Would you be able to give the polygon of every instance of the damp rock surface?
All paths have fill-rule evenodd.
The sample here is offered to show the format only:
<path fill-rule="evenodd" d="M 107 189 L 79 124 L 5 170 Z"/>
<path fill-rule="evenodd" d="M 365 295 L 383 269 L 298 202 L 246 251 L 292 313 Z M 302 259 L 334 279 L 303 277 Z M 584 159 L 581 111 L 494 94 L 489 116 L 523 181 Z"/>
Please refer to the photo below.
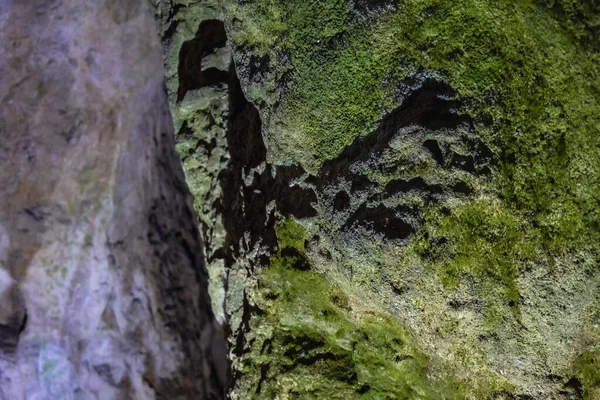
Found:
<path fill-rule="evenodd" d="M 150 8 L 146 1 L 8 1 L 0 1 L 0 388 L 0 399 L 219 399 L 225 396 L 227 368 L 225 338 L 211 310 L 204 254 L 192 201 L 175 147 L 172 122 L 164 82 L 160 43 Z"/>

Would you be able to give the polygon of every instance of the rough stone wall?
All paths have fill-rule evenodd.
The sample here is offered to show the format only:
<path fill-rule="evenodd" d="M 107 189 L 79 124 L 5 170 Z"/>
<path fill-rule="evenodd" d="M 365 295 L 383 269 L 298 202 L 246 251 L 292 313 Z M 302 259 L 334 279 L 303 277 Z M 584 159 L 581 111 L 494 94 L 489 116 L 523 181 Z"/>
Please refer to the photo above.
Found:
<path fill-rule="evenodd" d="M 200 213 L 217 294 L 216 311 L 229 328 L 234 375 L 233 398 L 344 398 L 595 399 L 600 395 L 599 343 L 600 287 L 598 125 L 600 119 L 598 29 L 600 10 L 595 2 L 555 1 L 334 0 L 172 1 L 158 3 L 157 11 L 164 26 L 165 60 L 180 155 Z M 211 34 L 207 20 L 224 20 L 228 39 L 215 47 L 204 46 L 220 27 Z M 235 103 L 253 111 L 243 124 L 235 124 Z M 219 75 L 212 69 L 220 59 Z"/>
<path fill-rule="evenodd" d="M 198 222 L 175 148 L 161 58 L 160 44 L 150 10 L 145 0 L 26 1 L 1 0 L 0 13 L 0 398 L 8 400 L 29 399 L 223 399 L 227 368 L 225 341 L 211 309 L 202 244 L 198 232 Z"/>
<path fill-rule="evenodd" d="M 600 120 L 598 30 L 600 11 L 597 2 L 558 1 L 494 1 L 392 0 L 260 1 L 222 3 L 236 67 L 248 100 L 257 106 L 261 116 L 268 163 L 300 166 L 312 174 L 298 183 L 316 191 L 316 217 L 296 220 L 306 231 L 283 224 L 278 239 L 280 250 L 257 275 L 255 324 L 251 326 L 238 393 L 351 398 L 450 398 L 595 399 L 600 397 L 599 343 L 600 287 L 598 129 Z M 364 324 L 374 313 L 379 316 L 378 330 L 394 325 L 377 313 L 385 309 L 409 334 L 370 333 Z M 393 341 L 413 345 L 429 359 L 420 363 L 418 355 Z M 306 254 L 307 262 L 296 263 L 289 249 Z M 330 295 L 319 298 L 310 287 L 319 287 Z M 290 245 L 289 235 L 302 244 Z"/>

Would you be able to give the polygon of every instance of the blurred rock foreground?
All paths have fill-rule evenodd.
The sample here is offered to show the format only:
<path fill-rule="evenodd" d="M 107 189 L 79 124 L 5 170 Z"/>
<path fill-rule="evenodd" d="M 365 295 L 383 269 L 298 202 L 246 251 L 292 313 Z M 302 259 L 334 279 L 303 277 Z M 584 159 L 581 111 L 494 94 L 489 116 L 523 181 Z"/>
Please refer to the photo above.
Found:
<path fill-rule="evenodd" d="M 22 1 L 0 0 L 0 399 L 223 399 L 227 368 L 224 336 L 211 310 L 203 252 L 192 202 L 174 144 L 173 127 L 165 89 L 160 43 L 150 8 L 145 0 L 40 0 Z"/>

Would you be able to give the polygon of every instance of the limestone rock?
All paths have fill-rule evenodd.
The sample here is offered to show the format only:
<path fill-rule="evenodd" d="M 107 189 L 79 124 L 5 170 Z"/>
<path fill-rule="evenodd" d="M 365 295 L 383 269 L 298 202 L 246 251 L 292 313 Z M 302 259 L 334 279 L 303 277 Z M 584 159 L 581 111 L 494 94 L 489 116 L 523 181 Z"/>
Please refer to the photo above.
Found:
<path fill-rule="evenodd" d="M 225 342 L 210 306 L 203 250 L 196 217 L 175 146 L 161 59 L 160 43 L 149 7 L 144 0 L 46 0 L 18 1 L 0 0 L 0 398 L 4 400 L 35 399 L 223 399 L 227 371 Z"/>

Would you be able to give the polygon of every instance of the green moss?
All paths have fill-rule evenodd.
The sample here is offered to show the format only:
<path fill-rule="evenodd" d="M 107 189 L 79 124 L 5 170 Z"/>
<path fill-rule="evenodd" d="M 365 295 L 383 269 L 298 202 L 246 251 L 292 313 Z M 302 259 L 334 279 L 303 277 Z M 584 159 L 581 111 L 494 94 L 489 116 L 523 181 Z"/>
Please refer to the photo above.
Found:
<path fill-rule="evenodd" d="M 396 85 L 420 68 L 437 73 L 457 89 L 461 97 L 468 100 L 471 115 L 489 121 L 488 127 L 478 126 L 479 134 L 502 155 L 501 176 L 496 183 L 504 196 L 519 208 L 533 212 L 532 223 L 542 228 L 546 245 L 557 251 L 585 243 L 581 238 L 594 233 L 600 217 L 596 204 L 600 199 L 600 171 L 595 159 L 600 137 L 597 133 L 600 116 L 598 79 L 600 75 L 597 53 L 580 47 L 575 39 L 584 37 L 598 18 L 589 8 L 570 1 L 539 3 L 529 1 L 513 2 L 464 0 L 449 2 L 437 0 L 409 0 L 375 19 L 357 18 L 346 1 L 290 1 L 262 0 L 247 6 L 235 6 L 234 16 L 240 16 L 233 37 L 239 44 L 271 51 L 273 59 L 278 54 L 289 54 L 294 81 L 280 112 L 283 133 L 269 140 L 283 162 L 298 161 L 315 171 L 325 160 L 335 156 L 356 137 L 371 130 L 384 112 L 397 105 Z M 249 34 L 253 26 L 263 27 L 260 41 Z M 587 15 L 584 25 L 576 21 L 579 15 Z"/>
<path fill-rule="evenodd" d="M 330 285 L 329 292 L 330 300 L 333 304 L 342 309 L 350 310 L 349 298 L 341 286 L 337 284 Z"/>
<path fill-rule="evenodd" d="M 490 198 L 481 198 L 464 203 L 449 213 L 442 213 L 438 207 L 427 211 L 425 228 L 420 239 L 415 240 L 413 249 L 428 261 L 428 265 L 439 273 L 443 283 L 448 289 L 457 288 L 466 276 L 470 276 L 477 286 L 480 298 L 484 299 L 486 329 L 492 329 L 506 317 L 519 317 L 519 303 L 521 298 L 517 282 L 520 271 L 529 263 L 539 258 L 542 251 L 540 235 L 514 210 L 508 209 L 501 200 Z"/>
<path fill-rule="evenodd" d="M 248 94 L 266 101 L 268 107 L 261 107 L 271 162 L 300 163 L 308 170 L 315 173 L 326 160 L 336 156 L 357 137 L 372 131 L 382 115 L 401 104 L 400 85 L 419 70 L 434 74 L 454 87 L 476 122 L 474 135 L 493 150 L 496 161 L 490 181 L 472 176 L 479 198 L 449 202 L 450 214 L 432 209 L 409 247 L 398 253 L 424 261 L 441 277 L 447 289 L 468 287 L 473 281 L 486 309 L 486 328 L 491 329 L 508 317 L 519 318 L 520 274 L 532 264 L 553 268 L 554 259 L 597 259 L 600 251 L 600 165 L 597 161 L 600 144 L 600 66 L 598 32 L 600 9 L 590 2 L 562 0 L 504 2 L 499 0 L 406 0 L 373 16 L 358 15 L 351 2 L 336 0 L 259 0 L 251 2 L 225 2 L 235 44 L 253 55 L 268 55 L 274 76 L 262 83 L 249 83 Z M 261 277 L 260 305 L 268 322 L 257 343 L 272 340 L 277 357 L 254 351 L 247 364 L 256 370 L 268 365 L 263 393 L 290 393 L 297 397 L 356 397 L 358 388 L 368 385 L 379 395 L 425 397 L 436 390 L 427 384 L 408 384 L 410 377 L 370 374 L 377 365 L 386 365 L 385 341 L 372 345 L 373 360 L 365 351 L 354 357 L 367 318 L 352 310 L 352 302 L 323 276 L 307 269 L 302 234 L 295 241 L 277 232 L 283 248 L 293 248 L 295 252 L 278 252 Z M 293 350 L 286 359 L 285 350 L 296 337 L 318 344 L 309 354 L 334 354 L 335 363 L 320 359 L 312 365 L 293 363 Z M 361 265 L 355 276 L 364 289 L 380 291 L 382 270 L 378 245 L 373 247 L 372 265 Z M 594 397 L 597 355 L 593 352 L 582 355 L 575 366 L 590 398 Z M 418 143 L 392 153 L 395 157 L 413 161 Z M 439 183 L 442 172 L 434 168 L 410 171 Z M 356 380 L 326 373 L 337 370 L 337 364 L 356 371 Z M 292 79 L 281 103 L 276 81 Z M 427 362 L 414 355 L 415 371 L 427 370 Z M 444 335 L 457 336 L 453 323 L 443 327 Z M 382 184 L 395 176 L 368 176 Z M 339 226 L 330 221 L 334 237 Z M 351 253 L 338 245 L 343 257 Z M 423 395 L 406 394 L 423 389 Z"/>
<path fill-rule="evenodd" d="M 515 2 L 462 0 L 450 2 L 438 0 L 409 0 L 375 18 L 358 17 L 347 1 L 288 1 L 264 0 L 234 9 L 241 21 L 234 28 L 234 38 L 239 44 L 257 48 L 264 53 L 289 55 L 293 83 L 279 112 L 280 135 L 267 137 L 282 162 L 298 161 L 313 172 L 326 160 L 335 156 L 355 138 L 372 130 L 383 113 L 398 105 L 397 86 L 418 69 L 433 72 L 451 84 L 468 106 L 466 110 L 478 121 L 487 121 L 476 126 L 478 137 L 492 147 L 501 161 L 489 191 L 496 194 L 496 200 L 475 200 L 455 210 L 452 215 L 437 219 L 421 232 L 433 231 L 428 247 L 435 247 L 442 237 L 449 242 L 439 249 L 450 251 L 439 266 L 447 286 L 457 285 L 464 274 L 475 277 L 481 292 L 488 298 L 488 314 L 491 325 L 505 314 L 505 304 L 518 311 L 519 292 L 516 281 L 523 266 L 544 254 L 551 260 L 555 254 L 577 251 L 598 252 L 600 217 L 600 165 L 596 162 L 600 139 L 600 59 L 590 40 L 597 31 L 598 10 L 569 0 L 544 2 L 524 1 Z M 266 26 L 259 40 L 245 32 L 252 26 Z"/>
<path fill-rule="evenodd" d="M 583 352 L 576 360 L 574 364 L 574 371 L 581 382 L 584 390 L 584 399 L 596 399 L 600 394 L 600 348 L 593 349 Z"/>
<path fill-rule="evenodd" d="M 436 228 L 432 233 L 433 238 L 431 242 L 437 244 L 430 249 L 444 262 L 443 273 L 446 284 L 450 286 L 456 285 L 459 274 L 468 273 L 477 277 L 492 279 L 494 285 L 504 287 L 508 298 L 518 302 L 519 295 L 515 280 L 518 275 L 520 264 L 534 259 L 538 242 L 535 233 L 530 231 L 527 224 L 518 219 L 515 212 L 504 207 L 499 200 L 479 199 L 460 206 L 448 216 L 435 215 L 439 220 Z M 448 245 L 439 245 L 446 241 Z"/>
<path fill-rule="evenodd" d="M 305 242 L 309 237 L 309 236 L 304 227 L 294 220 L 290 218 L 286 218 L 281 223 L 276 226 L 276 233 L 279 247 L 282 248 L 291 247 L 303 253 L 305 250 Z"/>
<path fill-rule="evenodd" d="M 534 97 L 545 96 L 543 87 L 561 83 L 566 74 L 561 68 L 578 56 L 569 35 L 552 19 L 545 8 L 537 8 L 526 2 L 519 4 L 467 1 L 448 2 L 415 0 L 406 2 L 395 11 L 378 17 L 377 21 L 355 18 L 348 2 L 338 0 L 326 1 L 281 1 L 265 0 L 243 7 L 238 5 L 232 15 L 240 17 L 234 36 L 236 43 L 265 51 L 273 46 L 281 53 L 290 52 L 294 75 L 294 84 L 285 113 L 301 124 L 296 128 L 307 136 L 307 141 L 325 144 L 314 156 L 316 165 L 337 153 L 353 138 L 369 129 L 387 107 L 394 104 L 393 86 L 420 66 L 443 73 L 460 91 L 462 95 L 480 98 L 486 102 L 477 106 L 487 108 L 492 87 L 504 101 L 529 100 L 525 103 L 513 104 L 520 112 L 535 111 L 542 115 L 545 107 Z M 536 75 L 552 77 L 550 82 L 536 82 Z M 582 63 L 574 67 L 590 68 L 591 64 Z M 248 32 L 260 32 L 260 39 Z"/>
<path fill-rule="evenodd" d="M 344 399 L 354 398 L 443 399 L 458 399 L 471 398 L 475 393 L 450 375 L 430 376 L 431 362 L 416 346 L 411 336 L 394 318 L 382 311 L 366 311 L 352 310 L 349 299 L 342 286 L 330 284 L 323 275 L 315 271 L 292 268 L 280 251 L 271 261 L 271 265 L 261 272 L 255 300 L 261 311 L 252 320 L 253 341 L 251 350 L 242 361 L 241 381 L 238 385 L 238 397 L 247 398 L 249 391 L 258 389 L 255 398 L 276 398 L 288 396 L 295 398 L 321 398 Z M 294 246 L 299 252 L 297 257 L 304 257 L 303 248 L 307 232 L 297 223 L 289 219 L 282 222 L 277 230 L 281 246 Z M 485 390 L 493 391 L 497 386 L 491 383 Z"/>
<path fill-rule="evenodd" d="M 593 2 L 589 2 L 574 0 L 547 0 L 543 2 L 560 20 L 565 20 L 564 26 L 583 46 L 594 46 L 597 50 L 599 44 L 597 39 L 600 32 L 600 4 Z"/>

